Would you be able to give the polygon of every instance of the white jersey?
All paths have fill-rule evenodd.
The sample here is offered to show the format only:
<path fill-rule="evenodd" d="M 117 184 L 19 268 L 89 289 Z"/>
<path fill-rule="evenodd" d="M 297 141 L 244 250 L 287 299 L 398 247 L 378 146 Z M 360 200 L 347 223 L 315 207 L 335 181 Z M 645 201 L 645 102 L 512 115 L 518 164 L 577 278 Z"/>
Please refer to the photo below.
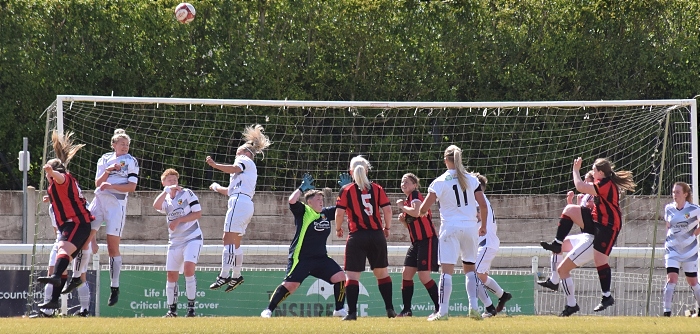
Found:
<path fill-rule="evenodd" d="M 111 152 L 103 155 L 98 161 L 97 166 L 96 179 L 102 175 L 108 167 L 112 166 L 117 163 L 121 166 L 120 170 L 111 171 L 106 181 L 111 184 L 119 184 L 138 183 L 139 167 L 136 159 L 129 154 L 122 155 L 117 157 L 115 152 Z M 114 194 L 122 194 L 124 198 L 129 194 L 112 189 L 108 189 L 108 191 Z"/>
<path fill-rule="evenodd" d="M 665 219 L 669 226 L 666 237 L 665 244 L 666 253 L 664 258 L 682 262 L 698 261 L 698 245 L 697 238 L 693 235 L 698 226 L 698 214 L 700 214 L 700 208 L 696 205 L 686 202 L 682 209 L 677 209 L 675 202 L 665 206 Z"/>
<path fill-rule="evenodd" d="M 257 169 L 254 161 L 247 156 L 243 155 L 237 155 L 233 164 L 243 170 L 239 173 L 234 173 L 230 174 L 230 179 L 228 189 L 228 196 L 241 193 L 248 196 L 252 199 L 255 193 L 255 188 L 257 180 Z"/>
<path fill-rule="evenodd" d="M 58 227 L 57 222 L 55 217 L 55 213 L 52 204 L 49 204 L 48 208 L 49 214 L 50 220 L 51 218 L 51 223 L 53 227 L 56 232 L 56 238 L 55 243 L 59 243 L 61 236 L 60 231 L 58 231 Z"/>
<path fill-rule="evenodd" d="M 498 249 L 500 245 L 500 241 L 497 235 L 497 225 L 495 219 L 495 215 L 492 207 L 489 200 L 485 195 L 486 204 L 488 211 L 488 215 L 486 227 L 487 228 L 487 232 L 485 236 L 479 236 L 479 247 L 485 247 Z"/>
<path fill-rule="evenodd" d="M 166 224 L 168 224 L 177 218 L 185 216 L 193 212 L 198 212 L 202 210 L 197 196 L 189 189 L 184 188 L 175 194 L 175 198 L 171 198 L 169 193 L 167 194 L 159 212 L 167 214 Z M 168 228 L 169 234 L 169 247 L 174 248 L 186 245 L 188 241 L 195 239 L 202 240 L 202 232 L 200 228 L 198 220 L 194 220 L 189 222 L 179 224 L 173 231 Z"/>
<path fill-rule="evenodd" d="M 459 184 L 456 176 L 457 172 L 451 169 L 446 172 L 434 180 L 428 188 L 428 192 L 436 193 L 440 209 L 440 215 L 442 223 L 454 223 L 462 221 L 477 222 L 477 209 L 478 205 L 473 192 L 480 186 L 478 179 L 469 173 L 465 174 L 468 184 L 468 190 L 463 190 Z"/>

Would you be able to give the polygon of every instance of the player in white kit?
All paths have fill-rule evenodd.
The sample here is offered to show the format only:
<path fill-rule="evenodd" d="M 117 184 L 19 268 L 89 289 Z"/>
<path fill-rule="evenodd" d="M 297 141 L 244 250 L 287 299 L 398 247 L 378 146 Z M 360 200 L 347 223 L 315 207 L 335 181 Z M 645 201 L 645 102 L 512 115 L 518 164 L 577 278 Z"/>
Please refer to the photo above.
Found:
<path fill-rule="evenodd" d="M 257 168 L 253 158 L 259 154 L 271 144 L 268 137 L 263 134 L 264 129 L 260 124 L 246 127 L 243 133 L 243 138 L 246 142 L 237 149 L 234 163 L 230 165 L 216 163 L 209 155 L 205 158 L 208 165 L 223 172 L 231 174 L 228 187 L 223 187 L 216 183 L 212 183 L 210 189 L 228 197 L 228 210 L 226 214 L 224 225 L 222 261 L 222 268 L 215 282 L 210 285 L 210 289 L 218 289 L 225 285 L 229 285 L 224 291 L 230 292 L 244 282 L 241 274 L 243 255 L 243 251 L 240 247 L 242 238 L 253 215 L 254 209 L 253 200 L 257 178 Z"/>
<path fill-rule="evenodd" d="M 494 307 L 490 298 L 485 292 L 479 295 L 479 298 L 485 306 L 485 311 L 481 317 L 489 317 L 494 316 L 503 310 L 506 302 L 512 298 L 511 294 L 503 290 L 500 286 L 488 273 L 500 247 L 500 240 L 497 235 L 497 226 L 493 209 L 488 198 L 484 195 L 488 210 L 487 233 L 483 236 L 479 236 L 479 244 L 477 253 L 476 272 L 480 280 L 484 285 L 484 287 L 496 295 L 499 299 L 498 305 Z M 485 176 L 478 173 L 472 173 L 479 181 L 483 192 L 485 192 L 487 186 L 488 180 Z M 480 218 L 480 214 L 476 218 Z"/>
<path fill-rule="evenodd" d="M 198 220 L 202 216 L 200 204 L 198 198 L 191 190 L 178 185 L 179 173 L 173 169 L 166 169 L 160 177 L 165 190 L 154 200 L 153 206 L 158 212 L 166 214 L 166 219 L 169 235 L 168 251 L 166 261 L 167 280 L 166 285 L 166 299 L 169 310 L 164 317 L 177 317 L 177 297 L 179 293 L 178 280 L 180 272 L 184 274 L 186 286 L 186 294 L 188 301 L 187 317 L 195 317 L 196 282 L 195 269 L 203 243 L 203 235 Z"/>
<path fill-rule="evenodd" d="M 478 299 L 479 289 L 484 291 L 484 286 L 478 278 L 475 269 L 479 235 L 487 234 L 488 211 L 486 201 L 479 182 L 476 177 L 471 174 L 467 173 L 462 163 L 462 150 L 453 144 L 444 151 L 444 162 L 448 170 L 443 174 L 434 180 L 428 189 L 428 194 L 420 207 L 420 214 L 425 215 L 434 202 L 439 201 L 440 207 L 441 224 L 439 234 L 438 260 L 441 267 L 441 271 L 439 287 L 439 296 L 440 310 L 429 316 L 428 321 L 447 319 L 449 308 L 449 303 L 452 287 L 452 277 L 456 263 L 461 258 L 466 278 L 466 288 L 470 305 L 469 316 L 480 321 L 482 317 L 478 310 Z M 477 219 L 477 206 L 481 216 L 481 225 Z"/>
<path fill-rule="evenodd" d="M 565 257 L 560 253 L 552 253 L 550 262 L 551 268 L 551 277 L 543 281 L 538 281 L 537 284 L 557 292 L 561 281 L 566 297 L 566 304 L 565 309 L 558 315 L 564 317 L 569 316 L 579 311 L 580 309 L 575 298 L 575 285 L 570 273 L 574 269 L 594 260 L 594 250 L 593 245 L 595 229 L 588 213 L 582 215 L 584 227 L 580 234 L 566 236 L 562 244 L 562 252 L 568 253 Z M 578 194 L 576 203 L 573 202 L 575 196 L 573 191 L 567 192 L 567 204 L 576 204 L 582 207 L 582 212 L 588 212 L 594 207 L 593 200 L 593 196 L 589 194 Z M 589 183 L 594 184 L 593 171 L 589 171 L 585 176 L 584 180 Z"/>
<path fill-rule="evenodd" d="M 698 285 L 698 246 L 697 237 L 700 232 L 698 225 L 698 214 L 700 214 L 700 207 L 692 203 L 692 194 L 689 184 L 682 182 L 675 182 L 672 191 L 673 202 L 666 205 L 664 213 L 667 229 L 665 244 L 665 264 L 667 271 L 667 282 L 664 289 L 663 306 L 664 316 L 671 316 L 673 295 L 681 268 L 685 273 L 686 279 L 694 295 L 696 302 L 700 303 L 700 285 Z"/>
<path fill-rule="evenodd" d="M 123 129 L 116 129 L 110 143 L 114 151 L 105 154 L 98 160 L 95 183 L 96 187 L 95 196 L 88 209 L 97 218 L 92 223 L 92 235 L 94 236 L 102 223 L 105 223 L 108 253 L 110 258 L 110 266 L 111 290 L 107 305 L 112 306 L 118 302 L 120 279 L 120 273 L 122 265 L 122 259 L 119 248 L 125 222 L 128 193 L 136 191 L 139 175 L 139 168 L 137 160 L 129 154 L 130 138 Z"/>

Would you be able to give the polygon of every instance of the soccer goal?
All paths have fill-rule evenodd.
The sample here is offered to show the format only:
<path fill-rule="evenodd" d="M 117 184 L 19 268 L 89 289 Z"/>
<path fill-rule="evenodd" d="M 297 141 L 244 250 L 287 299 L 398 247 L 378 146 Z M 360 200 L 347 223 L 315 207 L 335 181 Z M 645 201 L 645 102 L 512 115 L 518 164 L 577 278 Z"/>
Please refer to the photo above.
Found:
<path fill-rule="evenodd" d="M 617 246 L 653 248 L 652 255 L 643 258 L 619 256 L 610 263 L 616 274 L 641 275 L 643 282 L 634 293 L 628 291 L 613 311 L 621 315 L 643 315 L 649 313 L 649 304 L 660 302 L 663 286 L 654 276 L 663 275 L 664 205 L 670 201 L 670 188 L 675 181 L 692 184 L 694 201 L 698 203 L 697 127 L 697 106 L 695 100 L 560 101 L 534 102 L 368 102 L 151 98 L 59 95 L 47 111 L 45 162 L 50 156 L 50 130 L 72 131 L 76 142 L 87 144 L 68 167 L 87 191 L 93 187 L 97 158 L 110 150 L 110 139 L 116 127 L 125 129 L 132 139 L 130 153 L 138 159 L 141 170 L 138 191 L 161 190 L 160 175 L 165 168 L 176 168 L 181 174 L 181 183 L 196 191 L 205 191 L 211 182 L 227 182 L 229 177 L 208 167 L 204 161 L 209 154 L 218 162 L 232 162 L 241 140 L 241 132 L 246 125 L 261 124 L 273 143 L 263 156 L 256 158 L 259 176 L 256 190 L 282 200 L 296 187 L 303 172 L 314 175 L 317 187 L 335 188 L 338 174 L 347 170 L 350 159 L 357 155 L 364 155 L 372 163 L 371 179 L 384 186 L 392 199 L 401 198 L 400 179 L 404 173 L 411 172 L 421 178 L 423 193 L 431 181 L 445 170 L 441 155 L 447 146 L 455 144 L 463 149 L 463 162 L 468 170 L 486 175 L 489 180 L 487 193 L 496 213 L 502 246 L 535 246 L 539 240 L 551 240 L 568 191 L 573 189 L 571 167 L 576 156 L 584 159 L 583 173 L 588 170 L 597 157 L 606 157 L 616 164 L 616 169 L 633 171 L 638 188 L 622 198 L 623 227 Z M 515 255 L 494 262 L 495 269 L 530 269 L 531 260 Z M 46 219 L 38 219 L 36 243 L 50 243 Z M 253 217 L 256 230 L 276 231 L 275 219 Z M 288 245 L 288 239 L 272 237 L 267 244 Z M 407 244 L 407 240 L 396 237 L 389 244 Z M 543 256 L 537 265 L 545 270 L 548 261 Z M 592 289 L 581 289 L 581 293 L 599 294 L 592 284 Z M 627 289 L 618 278 L 613 289 Z M 44 266 L 44 260 L 34 256 L 36 266 Z M 563 304 L 563 298 L 551 301 L 557 308 Z M 641 306 L 626 307 L 640 300 L 644 301 Z M 215 234 L 206 239 L 219 238 L 218 226 Z M 542 311 L 550 306 L 539 305 Z"/>

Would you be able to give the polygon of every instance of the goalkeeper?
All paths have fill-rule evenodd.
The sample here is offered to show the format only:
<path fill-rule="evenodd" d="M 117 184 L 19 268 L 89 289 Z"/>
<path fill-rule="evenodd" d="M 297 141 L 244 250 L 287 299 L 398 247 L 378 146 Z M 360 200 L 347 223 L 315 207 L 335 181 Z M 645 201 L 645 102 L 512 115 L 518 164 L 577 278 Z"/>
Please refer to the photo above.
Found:
<path fill-rule="evenodd" d="M 344 317 L 348 314 L 344 309 L 345 295 L 345 274 L 339 265 L 327 255 L 326 241 L 331 231 L 331 222 L 335 217 L 336 206 L 323 207 L 324 199 L 323 192 L 315 189 L 313 185 L 314 179 L 308 174 L 304 174 L 300 187 L 289 196 L 288 203 L 293 216 L 296 229 L 289 251 L 287 271 L 283 282 L 275 289 L 268 306 L 260 315 L 264 318 L 269 318 L 276 307 L 297 289 L 309 275 L 323 280 L 333 285 L 335 306 L 333 316 Z M 351 181 L 348 174 L 340 176 L 341 181 L 338 182 L 341 187 Z M 298 202 L 303 192 L 306 204 Z"/>

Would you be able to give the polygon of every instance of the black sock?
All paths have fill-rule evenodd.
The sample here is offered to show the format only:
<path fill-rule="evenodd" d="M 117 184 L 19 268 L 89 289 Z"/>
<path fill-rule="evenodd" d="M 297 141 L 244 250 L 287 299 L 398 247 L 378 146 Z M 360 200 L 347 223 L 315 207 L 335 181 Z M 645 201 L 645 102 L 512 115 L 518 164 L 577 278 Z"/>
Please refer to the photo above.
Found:
<path fill-rule="evenodd" d="M 346 294 L 345 289 L 345 281 L 341 281 L 334 284 L 335 310 L 337 311 L 343 309 L 344 307 Z"/>
<path fill-rule="evenodd" d="M 402 287 L 401 287 L 403 306 L 403 311 L 407 311 L 411 310 L 411 306 L 412 298 L 414 291 L 414 287 L 413 280 L 402 280 Z"/>
<path fill-rule="evenodd" d="M 603 264 L 605 265 L 598 266 L 597 269 L 601 287 L 601 289 L 603 293 L 608 292 L 610 291 L 612 278 L 611 280 L 611 269 L 609 265 L 607 264 Z"/>
<path fill-rule="evenodd" d="M 348 313 L 353 314 L 357 314 L 357 304 L 359 296 L 359 282 L 355 280 L 346 280 L 346 295 L 348 307 Z"/>
<path fill-rule="evenodd" d="M 193 298 L 192 300 L 188 300 L 188 309 L 194 309 L 195 307 L 195 301 Z"/>
<path fill-rule="evenodd" d="M 290 295 L 290 294 L 287 288 L 283 285 L 279 285 L 276 289 L 271 298 L 268 307 L 269 310 L 274 311 L 275 308 Z"/>
<path fill-rule="evenodd" d="M 391 278 L 392 277 L 388 276 L 382 279 L 378 279 L 378 287 L 384 301 L 385 305 L 385 309 L 393 309 L 392 292 L 392 283 Z"/>
<path fill-rule="evenodd" d="M 171 312 L 176 313 L 177 311 L 177 303 L 174 303 L 169 306 Z"/>
<path fill-rule="evenodd" d="M 424 284 L 424 285 L 428 292 L 430 297 L 433 302 L 435 306 L 435 312 L 439 311 L 438 287 L 434 280 L 430 280 L 428 283 Z"/>
<path fill-rule="evenodd" d="M 61 281 L 60 286 L 54 286 L 53 290 L 52 291 L 52 297 L 51 301 L 59 301 L 60 296 L 63 289 L 63 288 L 68 280 L 67 275 L 61 275 Z"/>
<path fill-rule="evenodd" d="M 62 277 L 62 275 L 68 267 L 70 263 L 70 259 L 67 255 L 63 254 L 61 254 L 57 256 L 55 264 L 54 272 L 53 276 L 56 277 Z"/>
<path fill-rule="evenodd" d="M 574 223 L 573 222 L 568 216 L 564 215 L 562 215 L 559 222 L 557 229 L 556 236 L 556 240 L 563 242 L 565 238 L 569 233 Z"/>

